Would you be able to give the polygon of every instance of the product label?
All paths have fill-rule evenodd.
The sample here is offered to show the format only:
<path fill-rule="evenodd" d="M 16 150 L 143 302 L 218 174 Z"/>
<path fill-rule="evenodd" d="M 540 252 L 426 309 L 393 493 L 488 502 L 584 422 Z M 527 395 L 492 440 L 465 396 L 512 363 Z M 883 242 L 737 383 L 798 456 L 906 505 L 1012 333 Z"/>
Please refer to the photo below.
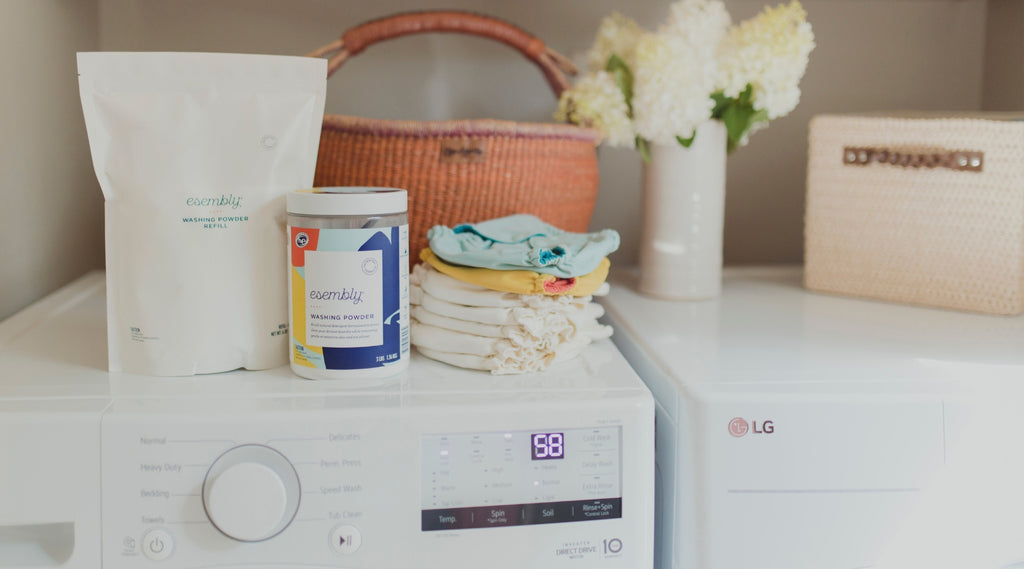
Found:
<path fill-rule="evenodd" d="M 325 229 L 290 227 L 293 361 L 297 364 L 322 369 L 352 370 L 387 366 L 408 357 L 409 310 L 408 305 L 408 225 L 377 229 Z"/>
<path fill-rule="evenodd" d="M 186 214 L 181 217 L 182 223 L 190 226 L 207 230 L 228 229 L 237 224 L 249 222 L 249 216 L 243 213 L 245 209 L 241 209 L 244 196 L 231 193 L 227 194 L 222 194 L 210 196 L 200 196 L 190 195 L 182 199 Z"/>
<path fill-rule="evenodd" d="M 341 348 L 374 346 L 383 344 L 383 281 L 382 250 L 352 252 L 332 251 L 308 251 L 305 256 L 306 290 L 305 294 L 306 332 L 306 343 L 325 347 L 337 347 Z"/>

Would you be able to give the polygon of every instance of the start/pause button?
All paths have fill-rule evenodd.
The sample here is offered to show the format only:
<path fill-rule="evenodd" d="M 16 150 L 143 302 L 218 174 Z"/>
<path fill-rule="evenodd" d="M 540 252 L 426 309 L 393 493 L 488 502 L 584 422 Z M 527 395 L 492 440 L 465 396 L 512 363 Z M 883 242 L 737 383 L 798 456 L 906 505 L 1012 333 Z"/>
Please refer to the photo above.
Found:
<path fill-rule="evenodd" d="M 332 549 L 338 553 L 345 554 L 349 554 L 353 553 L 360 547 L 361 541 L 361 536 L 359 530 L 355 527 L 351 525 L 345 525 L 335 528 L 330 535 L 330 541 Z"/>

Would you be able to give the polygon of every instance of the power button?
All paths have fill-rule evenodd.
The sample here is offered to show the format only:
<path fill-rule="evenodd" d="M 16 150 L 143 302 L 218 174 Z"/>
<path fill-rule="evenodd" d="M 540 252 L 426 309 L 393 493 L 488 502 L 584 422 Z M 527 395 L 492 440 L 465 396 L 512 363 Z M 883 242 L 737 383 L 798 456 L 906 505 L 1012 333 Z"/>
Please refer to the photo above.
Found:
<path fill-rule="evenodd" d="M 173 550 L 173 538 L 167 531 L 160 529 L 156 529 L 150 531 L 145 534 L 142 540 L 142 553 L 149 559 L 155 561 L 160 561 L 168 558 L 171 554 Z"/>

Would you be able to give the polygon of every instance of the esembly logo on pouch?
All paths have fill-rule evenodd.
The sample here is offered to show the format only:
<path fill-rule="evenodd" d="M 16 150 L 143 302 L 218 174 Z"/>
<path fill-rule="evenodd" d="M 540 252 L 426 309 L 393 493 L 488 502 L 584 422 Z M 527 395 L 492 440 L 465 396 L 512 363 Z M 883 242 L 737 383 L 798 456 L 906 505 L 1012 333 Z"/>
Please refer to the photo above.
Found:
<path fill-rule="evenodd" d="M 295 237 L 295 245 L 299 248 L 304 248 L 309 242 L 309 236 L 304 232 L 298 232 Z"/>
<path fill-rule="evenodd" d="M 759 421 L 755 420 L 750 422 L 740 417 L 735 417 L 729 422 L 728 427 L 729 434 L 737 438 L 743 437 L 750 432 L 757 434 L 772 434 L 774 431 L 774 424 L 772 420 L 767 420 Z"/>
<path fill-rule="evenodd" d="M 211 197 L 188 197 L 185 201 L 186 206 L 195 207 L 229 207 L 232 209 L 236 209 L 240 207 L 243 196 L 236 196 L 233 194 Z"/>

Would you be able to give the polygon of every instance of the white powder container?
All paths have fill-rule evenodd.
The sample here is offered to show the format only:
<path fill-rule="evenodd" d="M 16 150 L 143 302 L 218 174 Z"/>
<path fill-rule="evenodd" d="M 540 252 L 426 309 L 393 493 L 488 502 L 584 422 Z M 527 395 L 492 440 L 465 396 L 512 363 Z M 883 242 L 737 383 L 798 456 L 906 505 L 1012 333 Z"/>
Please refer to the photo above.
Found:
<path fill-rule="evenodd" d="M 407 192 L 401 189 L 364 187 L 334 187 L 291 192 L 287 196 L 289 251 L 290 332 L 291 338 L 290 361 L 292 370 L 299 376 L 311 379 L 374 379 L 392 376 L 406 369 L 409 362 L 409 264 Z"/>

